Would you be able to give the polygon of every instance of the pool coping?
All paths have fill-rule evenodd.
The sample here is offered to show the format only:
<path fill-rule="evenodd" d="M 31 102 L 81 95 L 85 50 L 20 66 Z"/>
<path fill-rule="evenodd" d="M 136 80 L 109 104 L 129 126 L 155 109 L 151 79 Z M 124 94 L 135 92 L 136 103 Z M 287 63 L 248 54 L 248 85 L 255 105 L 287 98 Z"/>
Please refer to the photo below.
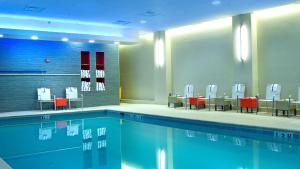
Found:
<path fill-rule="evenodd" d="M 115 111 L 128 113 L 153 116 L 167 118 L 173 118 L 191 121 L 207 122 L 220 124 L 227 125 L 233 125 L 239 127 L 249 127 L 254 128 L 267 129 L 275 131 L 276 130 L 292 132 L 300 132 L 300 129 L 295 128 L 291 127 L 289 128 L 269 126 L 263 124 L 259 125 L 251 124 L 247 124 L 237 121 L 239 120 L 232 122 L 226 121 L 210 120 L 199 117 L 195 118 L 194 115 L 199 113 L 194 113 L 193 111 L 193 116 L 188 116 L 186 115 L 191 112 L 187 110 L 178 110 L 169 108 L 167 109 L 173 111 L 177 111 L 175 114 L 175 112 L 170 115 L 169 113 L 160 114 L 160 112 L 156 113 L 149 112 L 140 110 L 133 107 L 132 109 L 127 109 L 121 106 L 102 106 L 98 107 L 91 108 L 77 109 L 69 110 L 47 111 L 31 111 L 31 114 L 29 111 L 19 112 L 15 112 L 0 113 L 0 119 L 21 117 L 25 117 L 47 115 L 55 115 L 72 113 L 85 112 L 94 112 L 103 110 L 108 111 Z M 254 117 L 257 117 L 261 118 L 263 117 L 254 115 Z M 297 119 L 297 123 L 299 120 L 299 122 L 298 126 L 300 124 L 300 120 Z M 273 118 L 273 116 L 269 117 L 266 118 Z M 226 116 L 224 112 L 222 115 Z M 126 106 L 131 104 L 125 104 Z M 150 111 L 154 111 L 156 110 L 152 110 Z M 149 106 L 149 104 L 146 105 Z M 212 113 L 214 112 L 209 112 Z M 252 116 L 247 116 L 250 117 Z M 280 118 L 282 117 L 277 117 Z"/>

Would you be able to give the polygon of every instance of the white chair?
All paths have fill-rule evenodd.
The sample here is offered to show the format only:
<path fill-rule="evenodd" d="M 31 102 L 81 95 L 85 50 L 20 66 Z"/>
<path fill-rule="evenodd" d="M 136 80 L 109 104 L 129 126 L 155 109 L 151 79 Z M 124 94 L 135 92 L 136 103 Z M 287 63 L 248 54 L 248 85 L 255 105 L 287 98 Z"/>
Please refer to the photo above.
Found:
<path fill-rule="evenodd" d="M 79 101 L 81 102 L 81 106 L 83 109 L 83 96 L 81 93 L 81 98 L 78 97 L 78 91 L 76 87 L 67 87 L 66 90 L 66 98 L 68 99 L 69 105 L 69 109 L 71 109 L 71 102 L 75 101 Z"/>
<path fill-rule="evenodd" d="M 268 84 L 266 88 L 266 100 L 273 100 L 274 97 L 274 100 L 280 100 L 281 90 L 281 85 L 277 84 Z"/>
<path fill-rule="evenodd" d="M 246 90 L 245 84 L 234 84 L 232 87 L 232 97 L 233 99 L 240 98 L 244 98 L 245 96 L 245 88 Z"/>
<path fill-rule="evenodd" d="M 213 99 L 217 97 L 217 92 L 218 88 L 217 85 L 208 85 L 206 88 L 206 98 L 208 98 Z"/>
<path fill-rule="evenodd" d="M 50 103 L 54 102 L 55 96 L 54 94 L 53 96 L 53 100 L 51 97 L 51 92 L 49 88 L 39 88 L 37 89 L 38 97 L 38 101 L 40 104 L 40 109 L 43 110 L 42 105 L 43 107 L 43 103 Z"/>
<path fill-rule="evenodd" d="M 189 98 L 189 97 L 193 97 L 194 95 L 194 89 L 193 85 L 189 84 L 187 84 L 184 89 L 184 97 Z"/>

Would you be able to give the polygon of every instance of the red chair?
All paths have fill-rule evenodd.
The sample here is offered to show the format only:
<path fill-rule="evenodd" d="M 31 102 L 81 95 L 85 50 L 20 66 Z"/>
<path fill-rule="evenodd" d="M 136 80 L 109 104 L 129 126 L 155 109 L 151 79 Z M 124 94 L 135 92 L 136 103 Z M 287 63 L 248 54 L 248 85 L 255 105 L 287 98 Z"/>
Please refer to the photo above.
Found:
<path fill-rule="evenodd" d="M 55 98 L 54 101 L 55 111 L 57 107 L 66 107 L 67 105 L 67 99 L 65 98 Z"/>
<path fill-rule="evenodd" d="M 202 96 L 196 96 L 194 97 L 190 97 L 189 100 L 190 108 L 191 110 L 192 106 L 195 106 L 196 109 L 199 109 L 201 104 L 202 106 L 203 104 L 204 109 L 205 107 L 205 100 L 200 98 L 205 98 Z"/>
<path fill-rule="evenodd" d="M 257 111 L 255 112 L 257 113 L 259 109 L 258 107 L 258 103 L 257 98 L 253 97 L 249 98 L 240 98 L 240 111 L 242 112 L 244 107 L 245 108 L 247 109 L 247 113 L 249 108 L 251 109 L 251 113 L 253 112 L 253 108 L 256 108 Z"/>

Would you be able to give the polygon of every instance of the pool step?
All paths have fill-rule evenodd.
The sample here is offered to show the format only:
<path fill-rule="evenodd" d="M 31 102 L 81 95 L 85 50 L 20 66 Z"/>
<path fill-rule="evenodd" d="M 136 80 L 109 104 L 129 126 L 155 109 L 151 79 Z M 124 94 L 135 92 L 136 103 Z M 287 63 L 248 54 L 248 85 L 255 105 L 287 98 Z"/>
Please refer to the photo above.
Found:
<path fill-rule="evenodd" d="M 12 169 L 12 167 L 10 167 L 1 157 L 0 159 L 0 169 Z"/>

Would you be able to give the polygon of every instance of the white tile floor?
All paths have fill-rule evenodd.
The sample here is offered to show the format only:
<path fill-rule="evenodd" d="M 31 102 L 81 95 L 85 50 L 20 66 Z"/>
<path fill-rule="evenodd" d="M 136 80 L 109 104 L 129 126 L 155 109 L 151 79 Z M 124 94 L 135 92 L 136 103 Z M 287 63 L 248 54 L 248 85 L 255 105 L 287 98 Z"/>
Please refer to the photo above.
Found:
<path fill-rule="evenodd" d="M 0 113 L 0 118 L 20 116 L 34 115 L 51 114 L 57 114 L 67 112 L 89 111 L 98 110 L 103 110 L 107 109 L 111 110 L 131 112 L 146 114 L 166 116 L 189 119 L 194 119 L 198 120 L 218 122 L 223 123 L 244 125 L 251 126 L 257 126 L 262 127 L 283 129 L 290 130 L 300 131 L 300 117 L 291 117 L 289 118 L 280 116 L 276 117 L 271 115 L 271 113 L 261 112 L 258 115 L 249 113 L 238 113 L 235 111 L 208 111 L 208 109 L 203 110 L 191 110 L 183 108 L 169 108 L 165 105 L 143 104 L 122 104 L 118 106 L 104 106 L 87 108 L 81 109 L 63 110 L 51 111 L 42 111 L 36 110 L 32 111 L 28 111 L 10 112 Z"/>

